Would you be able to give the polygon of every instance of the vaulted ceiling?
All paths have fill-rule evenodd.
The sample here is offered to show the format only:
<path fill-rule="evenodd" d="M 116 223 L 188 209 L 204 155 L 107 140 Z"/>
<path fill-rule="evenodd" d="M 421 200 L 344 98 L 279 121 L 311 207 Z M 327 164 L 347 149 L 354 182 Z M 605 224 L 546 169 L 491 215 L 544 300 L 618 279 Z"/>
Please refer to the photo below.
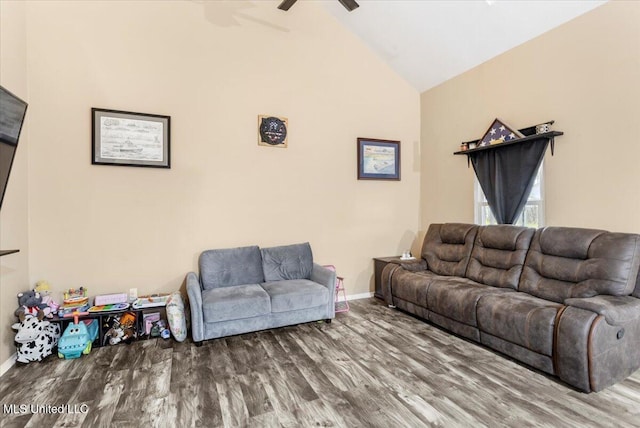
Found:
<path fill-rule="evenodd" d="M 322 1 L 322 6 L 377 53 L 398 73 L 420 92 L 427 90 L 500 54 L 540 35 L 606 2 L 595 0 L 357 0 L 361 7 L 349 13 L 338 1 Z M 301 0 L 295 7 L 300 7 Z"/>

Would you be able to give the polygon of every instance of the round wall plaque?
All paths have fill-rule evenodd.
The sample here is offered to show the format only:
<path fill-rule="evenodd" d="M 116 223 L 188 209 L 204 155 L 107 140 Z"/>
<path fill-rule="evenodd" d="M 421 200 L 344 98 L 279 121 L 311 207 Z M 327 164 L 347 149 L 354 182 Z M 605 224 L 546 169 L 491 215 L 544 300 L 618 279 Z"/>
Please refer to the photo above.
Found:
<path fill-rule="evenodd" d="M 279 117 L 262 115 L 259 118 L 259 145 L 275 147 L 287 147 L 287 119 Z"/>

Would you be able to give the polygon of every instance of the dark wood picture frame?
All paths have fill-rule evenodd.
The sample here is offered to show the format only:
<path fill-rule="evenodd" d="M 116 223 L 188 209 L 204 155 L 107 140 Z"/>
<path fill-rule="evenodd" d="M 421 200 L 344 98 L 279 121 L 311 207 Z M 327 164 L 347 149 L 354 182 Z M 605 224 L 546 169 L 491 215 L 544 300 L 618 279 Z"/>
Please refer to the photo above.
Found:
<path fill-rule="evenodd" d="M 92 108 L 92 164 L 99 165 L 133 166 L 138 167 L 170 168 L 170 116 L 96 108 Z"/>
<path fill-rule="evenodd" d="M 357 138 L 357 180 L 383 180 L 400 181 L 401 164 L 400 147 L 400 141 L 368 138 Z"/>

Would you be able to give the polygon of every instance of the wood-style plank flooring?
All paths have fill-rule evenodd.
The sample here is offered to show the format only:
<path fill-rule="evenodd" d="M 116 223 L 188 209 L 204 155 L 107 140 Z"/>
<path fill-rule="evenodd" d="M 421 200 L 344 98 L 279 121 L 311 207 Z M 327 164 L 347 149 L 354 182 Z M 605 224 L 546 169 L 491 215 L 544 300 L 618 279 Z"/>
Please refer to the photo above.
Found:
<path fill-rule="evenodd" d="M 408 315 L 388 308 L 374 298 L 352 302 L 350 313 L 339 314 L 332 324 L 313 323 L 209 341 L 198 348 L 189 341 L 181 343 L 159 339 L 94 349 L 91 354 L 76 360 L 60 360 L 52 356 L 43 362 L 12 367 L 0 380 L 1 427 L 128 427 L 147 426 L 170 427 L 281 427 L 415 427 L 430 426 L 453 427 L 609 427 L 640 427 L 640 370 L 630 378 L 599 393 L 582 394 L 553 379 Z M 78 413 L 63 414 L 45 413 L 6 414 L 6 405 L 69 405 Z"/>

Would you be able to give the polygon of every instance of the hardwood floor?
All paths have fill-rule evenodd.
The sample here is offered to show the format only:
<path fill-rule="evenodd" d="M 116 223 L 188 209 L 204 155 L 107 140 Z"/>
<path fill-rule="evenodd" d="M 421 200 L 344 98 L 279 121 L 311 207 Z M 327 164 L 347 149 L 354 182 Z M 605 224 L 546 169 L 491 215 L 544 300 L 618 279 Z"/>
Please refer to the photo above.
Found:
<path fill-rule="evenodd" d="M 313 323 L 210 341 L 198 348 L 190 342 L 151 340 L 96 349 L 77 360 L 60 360 L 51 356 L 45 362 L 12 367 L 0 380 L 1 427 L 120 427 L 153 426 L 165 427 L 270 426 L 301 427 L 321 426 L 354 427 L 488 426 L 493 427 L 571 427 L 640 427 L 640 370 L 630 378 L 599 393 L 585 394 L 576 391 L 546 376 L 405 314 L 388 308 L 374 298 L 352 302 L 349 314 L 339 314 L 332 324 Z M 76 413 L 8 413 L 7 405 L 68 405 Z"/>

